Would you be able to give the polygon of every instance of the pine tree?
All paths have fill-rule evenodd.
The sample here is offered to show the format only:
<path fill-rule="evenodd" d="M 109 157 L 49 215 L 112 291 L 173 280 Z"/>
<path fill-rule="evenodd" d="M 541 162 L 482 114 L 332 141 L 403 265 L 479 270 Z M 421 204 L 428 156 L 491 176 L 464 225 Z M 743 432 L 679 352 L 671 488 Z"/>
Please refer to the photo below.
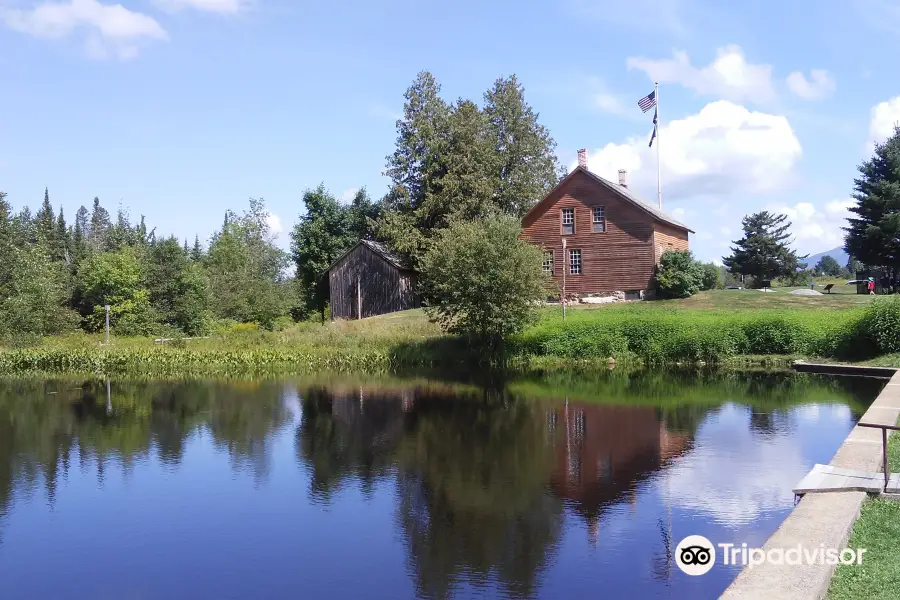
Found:
<path fill-rule="evenodd" d="M 37 235 L 46 243 L 52 245 L 52 241 L 55 234 L 55 226 L 56 226 L 53 208 L 50 202 L 48 188 L 45 188 L 45 195 L 41 207 L 35 217 L 35 223 L 37 231 Z"/>
<path fill-rule="evenodd" d="M 73 261 L 77 264 L 86 255 L 88 247 L 88 239 L 90 235 L 90 227 L 89 214 L 87 208 L 82 205 L 76 213 L 72 236 L 72 243 Z"/>
<path fill-rule="evenodd" d="M 13 262 L 12 255 L 15 249 L 15 242 L 13 228 L 13 215 L 11 206 L 6 199 L 7 194 L 0 192 L 0 301 L 4 300 L 11 277 L 11 270 Z"/>
<path fill-rule="evenodd" d="M 852 257 L 870 267 L 881 267 L 886 269 L 893 280 L 900 272 L 900 126 L 896 126 L 890 139 L 876 145 L 874 155 L 858 167 L 860 175 L 854 182 L 854 198 L 858 203 L 849 210 L 857 216 L 849 218 L 844 248 Z"/>
<path fill-rule="evenodd" d="M 773 279 L 777 277 L 795 275 L 798 269 L 807 266 L 799 261 L 807 256 L 798 257 L 795 252 L 789 249 L 790 239 L 789 231 L 791 224 L 783 214 L 775 214 L 763 211 L 743 217 L 743 225 L 744 237 L 734 242 L 731 256 L 723 258 L 723 263 L 731 273 L 753 276 L 757 285 L 760 281 Z"/>
<path fill-rule="evenodd" d="M 54 245 L 54 260 L 70 263 L 72 258 L 71 240 L 65 219 L 63 207 L 61 206 L 58 215 L 53 239 Z"/>
<path fill-rule="evenodd" d="M 100 205 L 99 198 L 95 197 L 93 203 L 89 230 L 86 234 L 88 245 L 92 250 L 99 251 L 104 248 L 111 225 L 110 215 L 107 210 Z"/>
<path fill-rule="evenodd" d="M 191 253 L 191 259 L 196 262 L 201 261 L 203 256 L 203 250 L 199 240 L 199 236 L 195 234 L 195 241 Z"/>
<path fill-rule="evenodd" d="M 538 115 L 524 100 L 524 88 L 519 84 L 516 75 L 505 78 L 499 78 L 485 95 L 485 112 L 492 131 L 499 168 L 496 174 L 497 202 L 501 211 L 521 217 L 546 195 L 559 181 L 563 173 L 555 155 L 555 143 L 547 129 L 538 122 Z"/>
<path fill-rule="evenodd" d="M 445 174 L 442 179 L 440 192 L 435 195 L 436 201 L 429 205 L 431 223 L 444 228 L 454 216 L 465 219 L 483 219 L 497 208 L 494 198 L 497 190 L 495 174 L 499 169 L 499 157 L 495 152 L 495 145 L 487 115 L 469 100 L 459 100 L 454 106 L 447 125 L 447 139 L 442 160 L 445 166 Z"/>

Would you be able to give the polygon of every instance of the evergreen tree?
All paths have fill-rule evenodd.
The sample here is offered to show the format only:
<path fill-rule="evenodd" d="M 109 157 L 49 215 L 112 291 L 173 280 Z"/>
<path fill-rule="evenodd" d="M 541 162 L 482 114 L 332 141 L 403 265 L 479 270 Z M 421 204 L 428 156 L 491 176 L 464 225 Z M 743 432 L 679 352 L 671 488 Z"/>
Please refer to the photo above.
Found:
<path fill-rule="evenodd" d="M 38 236 L 47 243 L 51 244 L 56 232 L 55 228 L 56 224 L 53 208 L 50 202 L 48 188 L 45 188 L 45 195 L 41 207 L 35 216 L 35 223 Z"/>
<path fill-rule="evenodd" d="M 191 259 L 195 262 L 200 262 L 203 257 L 203 252 L 202 247 L 199 240 L 199 236 L 195 234 L 195 240 L 194 245 L 191 252 Z"/>
<path fill-rule="evenodd" d="M 71 262 L 71 256 L 72 252 L 71 245 L 71 238 L 65 220 L 63 207 L 61 205 L 56 222 L 55 230 L 53 238 L 54 247 L 53 252 L 53 260 L 67 263 Z"/>
<path fill-rule="evenodd" d="M 88 240 L 90 233 L 90 227 L 89 214 L 87 208 L 82 205 L 76 213 L 72 236 L 72 243 L 73 259 L 76 264 L 86 255 L 88 247 Z"/>
<path fill-rule="evenodd" d="M 814 267 L 816 273 L 834 277 L 840 276 L 841 271 L 841 267 L 837 260 L 830 256 L 826 255 L 819 260 Z"/>
<path fill-rule="evenodd" d="M 365 187 L 357 191 L 351 203 L 346 209 L 348 213 L 348 227 L 350 232 L 355 239 L 374 239 L 374 225 L 381 213 L 381 208 L 379 204 L 373 203 L 369 197 Z"/>
<path fill-rule="evenodd" d="M 431 223 L 437 227 L 445 227 L 453 218 L 480 219 L 485 217 L 498 207 L 494 204 L 497 191 L 495 174 L 500 168 L 499 157 L 495 152 L 495 145 L 487 115 L 469 100 L 459 100 L 453 109 L 447 124 L 447 137 L 443 158 L 445 169 L 440 192 L 434 196 L 435 201 L 427 206 Z"/>
<path fill-rule="evenodd" d="M 20 211 L 12 220 L 13 237 L 16 245 L 20 247 L 30 244 L 34 244 L 38 242 L 37 231 L 34 219 L 29 208 L 25 206 Z"/>
<path fill-rule="evenodd" d="M 179 329 L 190 335 L 202 333 L 206 325 L 209 302 L 208 291 L 208 282 L 201 268 L 190 261 L 175 237 L 156 243 L 149 252 L 149 263 L 146 277 L 150 303 L 159 314 L 162 321 Z"/>
<path fill-rule="evenodd" d="M 93 203 L 93 209 L 91 213 L 90 224 L 86 236 L 89 247 L 95 251 L 99 251 L 104 249 L 111 224 L 110 216 L 107 210 L 101 206 L 99 198 L 95 197 Z"/>
<path fill-rule="evenodd" d="M 378 224 L 378 235 L 389 242 L 394 249 L 415 258 L 420 254 L 434 225 L 428 217 L 437 213 L 432 205 L 437 202 L 436 195 L 440 192 L 441 181 L 445 172 L 444 151 L 449 110 L 446 104 L 440 97 L 440 87 L 432 75 L 423 70 L 405 93 L 404 116 L 397 123 L 398 134 L 395 151 L 387 157 L 386 175 L 392 180 L 391 189 L 382 201 L 385 211 Z"/>
<path fill-rule="evenodd" d="M 788 231 L 791 225 L 786 216 L 763 211 L 743 217 L 743 225 L 744 237 L 734 242 L 731 256 L 723 258 L 723 263 L 731 273 L 753 276 L 756 282 L 784 276 L 793 276 L 799 268 L 807 266 L 799 261 L 807 256 L 799 257 L 789 248 L 790 238 Z"/>
<path fill-rule="evenodd" d="M 13 229 L 13 213 L 12 208 L 6 199 L 7 194 L 0 192 L 0 299 L 4 298 L 8 292 L 8 287 L 12 273 L 12 258 L 15 247 L 15 237 Z"/>
<path fill-rule="evenodd" d="M 871 267 L 882 267 L 887 269 L 892 278 L 900 273 L 900 126 L 895 126 L 893 134 L 884 142 L 876 145 L 874 155 L 858 167 L 860 175 L 854 182 L 854 198 L 858 204 L 849 210 L 857 216 L 849 218 L 844 248 L 854 258 Z"/>
<path fill-rule="evenodd" d="M 501 211 L 521 217 L 546 195 L 559 181 L 563 171 L 555 155 L 555 143 L 546 128 L 538 122 L 538 115 L 524 100 L 524 89 L 513 74 L 507 78 L 499 78 L 491 90 L 485 94 L 485 111 L 493 134 L 499 167 L 496 186 L 496 201 Z"/>

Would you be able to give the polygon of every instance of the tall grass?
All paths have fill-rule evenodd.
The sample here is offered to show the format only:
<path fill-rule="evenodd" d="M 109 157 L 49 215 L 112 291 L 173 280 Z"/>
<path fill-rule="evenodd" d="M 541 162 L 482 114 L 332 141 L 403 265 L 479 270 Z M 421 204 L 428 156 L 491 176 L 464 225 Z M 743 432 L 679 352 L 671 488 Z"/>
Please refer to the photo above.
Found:
<path fill-rule="evenodd" d="M 694 310 L 644 303 L 570 312 L 565 323 L 556 312 L 546 311 L 540 322 L 512 340 L 507 356 L 512 367 L 527 367 L 605 362 L 610 356 L 621 362 L 652 365 L 703 362 L 711 364 L 732 363 L 751 356 L 756 361 L 771 357 L 800 356 L 855 361 L 900 354 L 900 298 L 880 298 L 865 306 L 828 310 L 762 308 L 754 310 Z M 481 368 L 478 358 L 463 340 L 444 335 L 418 311 L 357 321 L 320 324 L 303 323 L 280 331 L 266 331 L 244 325 L 217 332 L 209 338 L 156 344 L 145 338 L 115 338 L 110 346 L 100 345 L 100 337 L 81 334 L 55 338 L 18 340 L 4 344 L 0 339 L 0 372 L 69 372 L 152 376 L 191 375 L 228 376 L 302 373 L 329 371 L 378 373 L 423 368 Z"/>
<path fill-rule="evenodd" d="M 611 310 L 571 311 L 566 322 L 556 315 L 548 316 L 515 340 L 516 351 L 521 355 L 554 356 L 575 359 L 599 359 L 611 357 L 621 360 L 636 360 L 649 364 L 692 362 L 718 363 L 739 355 L 799 355 L 840 360 L 866 360 L 882 354 L 900 351 L 900 297 L 879 298 L 868 306 L 837 311 L 819 311 L 788 309 L 763 309 L 737 312 L 717 311 L 641 310 L 634 306 Z"/>

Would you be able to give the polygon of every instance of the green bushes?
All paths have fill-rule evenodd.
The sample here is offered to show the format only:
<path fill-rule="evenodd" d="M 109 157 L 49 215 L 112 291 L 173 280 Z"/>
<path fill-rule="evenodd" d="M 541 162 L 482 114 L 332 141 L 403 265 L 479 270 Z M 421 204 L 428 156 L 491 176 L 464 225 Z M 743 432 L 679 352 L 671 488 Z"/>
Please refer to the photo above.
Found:
<path fill-rule="evenodd" d="M 630 307 L 571 312 L 568 323 L 556 317 L 548 318 L 516 339 L 519 353 L 580 359 L 638 359 L 645 363 L 703 362 L 716 363 L 738 355 L 801 355 L 843 360 L 864 360 L 881 354 L 900 352 L 900 298 L 877 299 L 867 308 L 822 312 L 795 310 L 764 310 L 728 313 L 722 312 L 640 310 Z"/>

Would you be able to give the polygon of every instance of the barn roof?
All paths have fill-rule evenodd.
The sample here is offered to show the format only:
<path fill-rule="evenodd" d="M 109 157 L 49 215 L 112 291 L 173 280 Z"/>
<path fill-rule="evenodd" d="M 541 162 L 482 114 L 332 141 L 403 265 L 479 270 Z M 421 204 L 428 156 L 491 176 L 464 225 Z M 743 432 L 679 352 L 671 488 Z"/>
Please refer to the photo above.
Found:
<path fill-rule="evenodd" d="M 583 167 L 578 166 L 564 178 L 537 204 L 523 217 L 523 223 L 533 215 L 544 210 L 544 202 L 579 172 L 586 174 L 593 180 L 658 220 L 691 233 L 695 232 L 660 209 L 642 201 L 626 187 L 618 185 L 599 176 Z"/>
<path fill-rule="evenodd" d="M 323 276 L 326 274 L 340 262 L 349 254 L 359 246 L 363 245 L 380 256 L 391 265 L 401 270 L 412 270 L 403 260 L 399 255 L 389 250 L 381 243 L 369 240 L 360 240 L 333 262 L 322 274 Z"/>

